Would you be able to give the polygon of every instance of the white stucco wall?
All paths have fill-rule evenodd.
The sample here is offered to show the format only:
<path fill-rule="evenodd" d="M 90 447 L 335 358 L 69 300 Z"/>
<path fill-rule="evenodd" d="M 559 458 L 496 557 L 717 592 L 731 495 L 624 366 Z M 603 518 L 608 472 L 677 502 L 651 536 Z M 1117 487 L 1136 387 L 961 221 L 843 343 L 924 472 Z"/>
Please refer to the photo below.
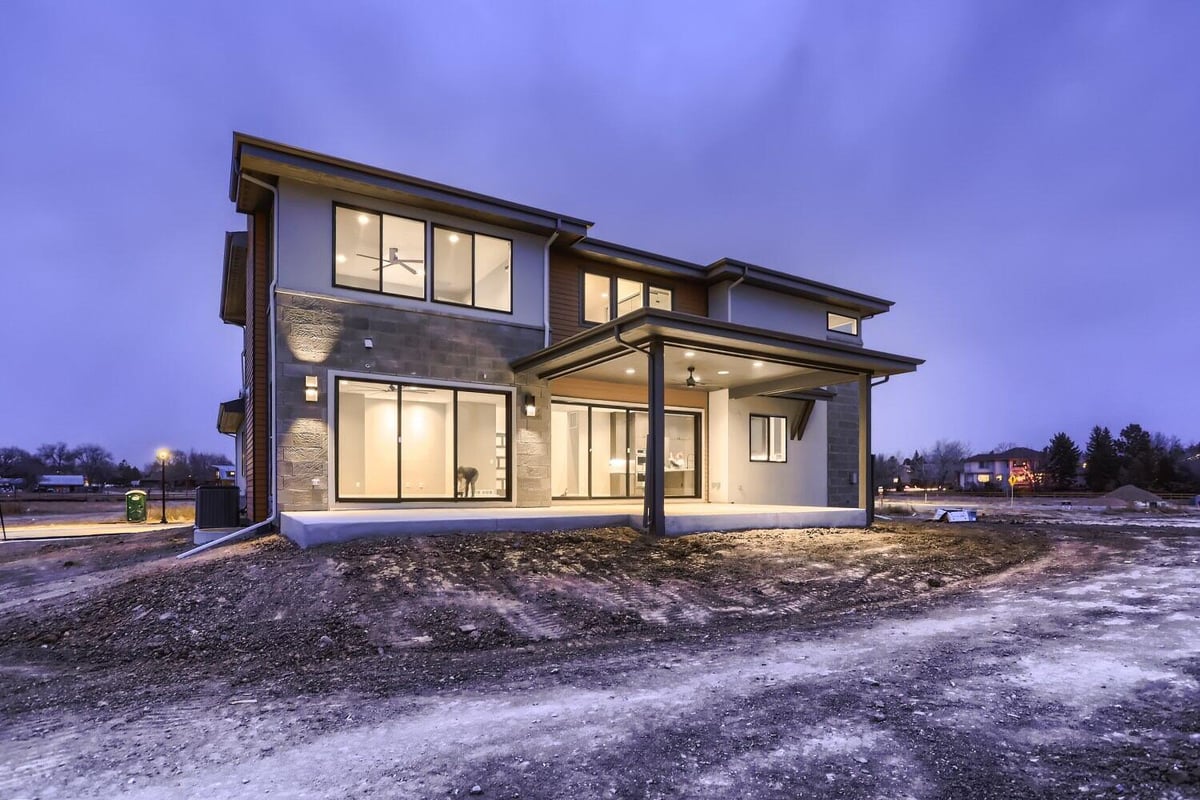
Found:
<path fill-rule="evenodd" d="M 793 334 L 861 345 L 862 337 L 827 331 L 827 312 L 832 311 L 847 315 L 858 316 L 849 310 L 752 286 L 738 285 L 732 289 L 733 302 L 731 316 L 729 300 L 731 282 L 722 282 L 709 288 L 709 314 L 711 318 Z"/>
<path fill-rule="evenodd" d="M 453 314 L 544 327 L 544 248 L 546 240 L 541 237 L 457 217 L 285 179 L 279 182 L 279 287 L 283 288 L 410 310 Z M 512 314 L 336 287 L 333 283 L 333 264 L 334 202 L 338 202 L 513 240 L 512 265 Z"/>
<path fill-rule="evenodd" d="M 796 401 L 764 397 L 756 397 L 738 400 L 727 400 L 726 430 L 724 438 L 726 450 L 727 490 L 719 501 L 717 490 L 712 492 L 712 501 L 734 503 L 826 506 L 828 497 L 826 459 L 827 406 L 825 402 L 816 402 L 802 441 L 787 440 L 787 463 L 749 462 L 749 417 L 750 413 L 786 416 L 789 426 L 800 412 L 800 404 Z M 719 426 L 710 424 L 710 434 L 713 438 L 713 462 L 716 463 L 716 438 L 720 433 Z M 710 394 L 710 417 L 715 419 L 719 415 L 711 410 L 713 399 Z"/>

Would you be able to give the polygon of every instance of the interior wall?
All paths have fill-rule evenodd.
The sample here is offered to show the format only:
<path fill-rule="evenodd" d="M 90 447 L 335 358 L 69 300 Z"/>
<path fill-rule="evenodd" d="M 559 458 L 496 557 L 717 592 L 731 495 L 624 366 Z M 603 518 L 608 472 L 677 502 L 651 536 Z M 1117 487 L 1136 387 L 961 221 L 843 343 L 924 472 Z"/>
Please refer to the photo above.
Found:
<path fill-rule="evenodd" d="M 365 495 L 365 481 L 364 432 L 363 425 L 365 413 L 364 408 L 365 399 L 361 394 L 347 393 L 340 396 L 338 428 L 340 444 L 337 468 L 338 494 L 344 496 Z"/>
<path fill-rule="evenodd" d="M 404 398 L 402 415 L 402 429 L 403 445 L 406 456 L 401 463 L 402 495 L 408 498 L 423 496 L 436 497 L 452 497 L 453 486 L 449 476 L 448 450 L 452 446 L 447 428 L 447 405 L 443 403 L 422 402 Z"/>
<path fill-rule="evenodd" d="M 362 452 L 362 460 L 364 464 L 366 495 L 381 497 L 394 496 L 396 488 L 396 471 L 398 452 L 396 422 L 396 404 L 394 399 L 364 397 L 366 434 Z"/>

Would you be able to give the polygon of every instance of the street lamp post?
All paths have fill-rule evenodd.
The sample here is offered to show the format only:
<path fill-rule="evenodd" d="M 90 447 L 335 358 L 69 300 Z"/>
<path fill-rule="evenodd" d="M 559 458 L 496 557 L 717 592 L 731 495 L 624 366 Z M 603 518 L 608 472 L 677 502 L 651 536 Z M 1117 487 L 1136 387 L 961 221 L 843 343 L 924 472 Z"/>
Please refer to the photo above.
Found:
<path fill-rule="evenodd" d="M 167 460 L 170 454 L 166 448 L 160 448 L 157 452 L 157 456 L 161 466 L 161 524 L 167 524 L 166 509 L 166 484 L 165 469 Z"/>

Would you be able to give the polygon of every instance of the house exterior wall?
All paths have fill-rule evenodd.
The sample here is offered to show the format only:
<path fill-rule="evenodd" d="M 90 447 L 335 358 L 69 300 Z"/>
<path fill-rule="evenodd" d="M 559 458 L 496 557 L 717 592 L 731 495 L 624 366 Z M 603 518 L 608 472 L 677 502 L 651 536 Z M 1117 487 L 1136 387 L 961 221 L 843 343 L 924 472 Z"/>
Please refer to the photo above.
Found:
<path fill-rule="evenodd" d="M 504 324 L 449 315 L 398 313 L 390 306 L 282 291 L 278 292 L 276 433 L 279 438 L 279 504 L 282 511 L 323 510 L 336 505 L 330 486 L 333 476 L 333 379 L 339 375 L 369 376 L 402 381 L 413 378 L 468 387 L 510 390 L 514 395 L 512 428 L 513 498 L 517 505 L 544 505 L 549 503 L 549 391 L 545 383 L 529 376 L 514 376 L 509 366 L 511 360 L 541 348 L 544 334 L 539 327 Z M 534 418 L 526 418 L 518 408 L 525 392 L 534 395 L 545 412 Z M 319 402 L 305 401 L 305 376 L 318 375 Z M 368 351 L 363 344 L 364 337 L 371 337 L 375 346 Z"/>
<path fill-rule="evenodd" d="M 856 336 L 828 331 L 827 316 L 828 311 L 855 316 L 853 312 L 830 305 L 778 292 L 774 292 L 754 286 L 743 285 L 733 286 L 731 282 L 720 282 L 708 288 L 708 310 L 711 318 L 798 335 L 852 344 L 862 344 L 860 320 L 860 335 Z M 732 293 L 732 317 L 730 311 L 730 297 Z"/>
<path fill-rule="evenodd" d="M 824 403 L 816 402 L 802 440 L 787 439 L 787 462 L 750 462 L 749 457 L 749 414 L 786 416 L 789 426 L 802 409 L 798 401 L 766 397 L 728 399 L 728 392 L 722 391 L 724 397 L 716 399 L 713 405 L 725 405 L 724 420 L 716 421 L 718 414 L 711 414 L 715 423 L 710 423 L 710 439 L 724 438 L 726 476 L 723 480 L 727 487 L 721 494 L 728 503 L 825 506 L 827 493 L 826 436 L 827 416 Z"/>
<path fill-rule="evenodd" d="M 545 238 L 432 211 L 360 196 L 290 180 L 281 180 L 279 185 L 280 209 L 279 287 L 386 306 L 400 311 L 453 313 L 507 324 L 543 326 L 545 281 Z M 512 314 L 368 292 L 333 286 L 334 206 L 336 202 L 512 240 Z M 427 247 L 427 258 L 432 261 L 432 249 Z M 427 295 L 433 288 L 427 285 Z"/>
<path fill-rule="evenodd" d="M 552 344 L 563 340 L 591 326 L 581 320 L 583 272 L 627 278 L 671 290 L 674 311 L 702 316 L 708 316 L 708 291 L 701 282 L 674 278 L 661 277 L 582 257 L 564 250 L 552 248 L 550 252 L 549 297 L 549 320 Z"/>
<path fill-rule="evenodd" d="M 828 458 L 827 467 L 828 505 L 834 507 L 857 507 L 859 503 L 859 489 L 858 482 L 867 480 L 867 476 L 859 475 L 859 410 L 858 387 L 854 382 L 835 386 L 837 396 L 825 402 L 827 418 Z"/>

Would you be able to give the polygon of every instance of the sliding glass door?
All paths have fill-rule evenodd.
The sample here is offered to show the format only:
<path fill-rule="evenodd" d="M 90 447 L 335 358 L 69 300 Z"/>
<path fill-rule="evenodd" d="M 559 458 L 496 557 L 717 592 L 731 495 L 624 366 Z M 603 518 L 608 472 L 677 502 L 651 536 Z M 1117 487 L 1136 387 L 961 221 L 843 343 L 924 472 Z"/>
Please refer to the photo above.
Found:
<path fill-rule="evenodd" d="M 557 498 L 619 498 L 642 497 L 645 493 L 648 417 L 646 410 L 585 404 L 554 402 L 551 409 L 551 457 L 552 497 Z M 698 497 L 700 484 L 698 467 L 700 414 L 685 412 L 666 412 L 664 441 L 665 495 L 677 497 Z"/>
<path fill-rule="evenodd" d="M 508 423 L 510 416 L 510 394 L 501 392 L 470 391 L 381 381 L 337 378 L 335 441 L 336 496 L 338 501 L 373 501 L 487 499 L 510 499 Z"/>

